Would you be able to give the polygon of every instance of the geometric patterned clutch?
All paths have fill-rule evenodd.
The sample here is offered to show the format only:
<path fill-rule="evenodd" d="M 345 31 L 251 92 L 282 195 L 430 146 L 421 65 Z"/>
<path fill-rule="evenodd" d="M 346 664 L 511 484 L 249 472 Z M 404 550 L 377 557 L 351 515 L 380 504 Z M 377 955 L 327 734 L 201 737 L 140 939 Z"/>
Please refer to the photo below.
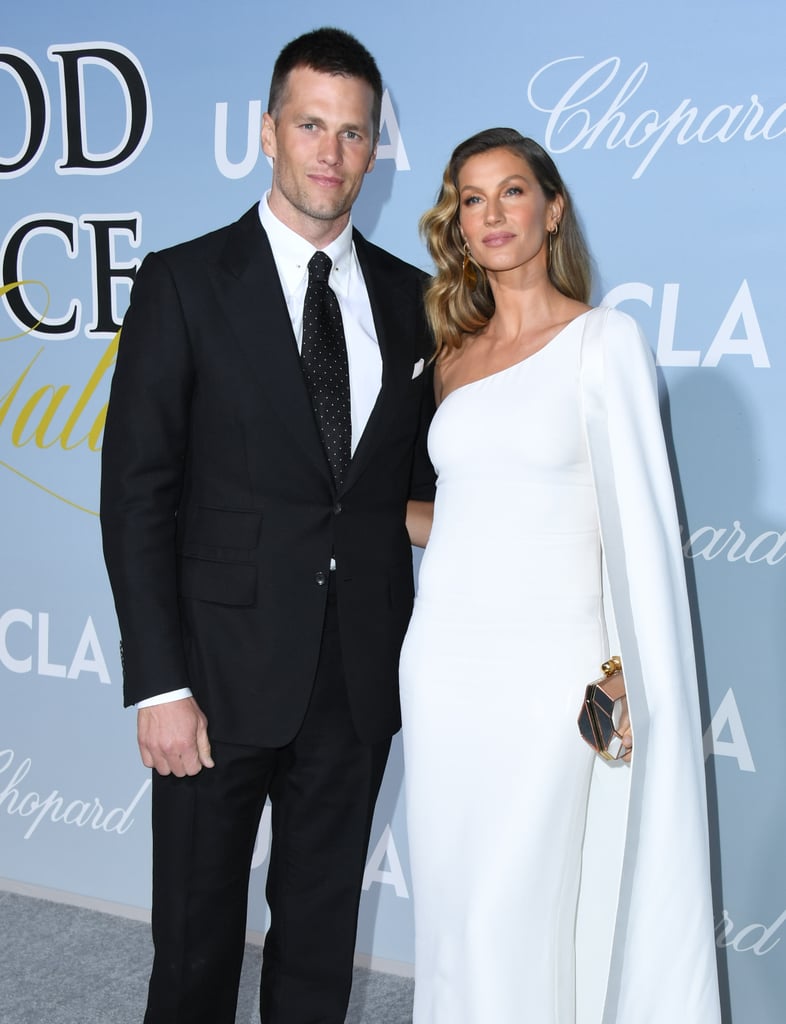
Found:
<path fill-rule="evenodd" d="M 625 695 L 624 679 L 621 670 L 621 659 L 615 655 L 601 666 L 603 676 L 587 686 L 585 696 L 578 719 L 578 728 L 583 739 L 602 757 L 607 760 L 615 760 L 627 751 L 617 730 L 622 712 L 622 700 Z"/>

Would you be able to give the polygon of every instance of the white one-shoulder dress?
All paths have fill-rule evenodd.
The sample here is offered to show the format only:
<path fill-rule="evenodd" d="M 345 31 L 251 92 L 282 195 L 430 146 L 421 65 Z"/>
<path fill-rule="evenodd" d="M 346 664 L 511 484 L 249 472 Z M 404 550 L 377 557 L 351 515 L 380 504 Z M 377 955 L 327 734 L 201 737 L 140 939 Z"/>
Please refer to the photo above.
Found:
<path fill-rule="evenodd" d="M 520 363 L 452 391 L 438 408 L 429 434 L 429 449 L 438 477 L 433 529 L 421 564 L 414 612 L 401 654 L 401 690 L 408 827 L 415 913 L 416 974 L 414 1024 L 575 1024 L 576 919 L 588 798 L 595 757 L 578 736 L 576 720 L 584 689 L 610 653 L 604 614 L 601 532 L 581 397 L 582 338 L 587 317 L 606 317 L 608 311 L 594 311 L 571 322 L 543 348 Z M 718 1020 L 703 793 L 691 792 L 696 802 L 686 808 L 689 852 L 677 851 L 698 908 L 688 950 L 671 949 L 646 912 L 635 910 L 650 934 L 637 938 L 644 954 L 637 965 L 625 964 L 634 991 L 615 985 L 615 1005 L 593 1011 L 590 1019 L 617 1022 L 630 1004 L 633 1024 L 664 1024 L 677 1018 L 668 996 L 660 1009 L 650 1003 L 661 986 L 644 961 L 652 943 L 654 969 L 700 947 L 683 981 L 692 990 L 675 996 L 696 1024 Z M 633 343 L 633 364 L 652 360 L 631 318 L 611 312 L 612 327 Z M 695 692 L 687 700 L 691 734 L 699 733 Z M 625 906 L 638 906 L 638 889 L 633 884 Z M 647 403 L 657 412 L 657 399 L 648 383 Z M 636 1008 L 636 987 L 651 1005 Z M 607 914 L 615 914 L 615 894 L 608 893 Z M 685 906 L 683 894 L 674 892 L 675 904 Z M 691 777 L 703 780 L 701 763 Z M 680 683 L 672 700 L 682 702 Z M 625 922 L 616 929 L 624 943 Z M 696 685 L 688 670 L 687 690 Z"/>
<path fill-rule="evenodd" d="M 401 677 L 409 839 L 415 904 L 417 977 L 415 1021 L 424 1024 L 518 1024 L 573 1020 L 573 938 L 582 838 L 593 753 L 577 738 L 576 718 L 584 683 L 596 675 L 604 652 L 599 536 L 593 486 L 577 399 L 581 317 L 523 362 L 451 392 L 438 409 L 429 434 L 429 451 L 439 476 L 433 530 L 421 565 L 415 609 L 402 653 Z"/>

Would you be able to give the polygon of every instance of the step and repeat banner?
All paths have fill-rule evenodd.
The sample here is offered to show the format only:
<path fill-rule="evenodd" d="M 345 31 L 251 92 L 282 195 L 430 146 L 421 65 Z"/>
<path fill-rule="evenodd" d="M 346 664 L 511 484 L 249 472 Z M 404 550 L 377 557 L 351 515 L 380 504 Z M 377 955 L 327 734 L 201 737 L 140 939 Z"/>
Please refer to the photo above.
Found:
<path fill-rule="evenodd" d="M 664 415 L 677 475 L 686 564 L 695 614 L 711 813 L 718 949 L 728 1022 L 777 1024 L 786 1004 L 786 829 L 784 822 L 786 699 L 786 482 L 782 450 L 786 419 L 786 289 L 784 283 L 786 96 L 782 51 L 786 10 L 774 1 L 589 5 L 573 0 L 536 4 L 339 0 L 330 9 L 308 0 L 293 5 L 233 0 L 214 5 L 40 1 L 3 18 L 0 57 L 0 877 L 138 908 L 149 907 L 149 778 L 136 753 L 134 712 L 122 710 L 117 625 L 101 556 L 97 513 L 102 432 L 118 334 L 142 255 L 236 219 L 267 188 L 271 171 L 257 144 L 272 63 L 284 42 L 328 20 L 358 35 L 378 58 L 386 86 L 379 158 L 355 210 L 355 222 L 372 240 L 428 270 L 416 222 L 434 199 L 447 158 L 457 141 L 487 126 L 511 125 L 541 141 L 556 159 L 580 210 L 595 262 L 594 301 L 619 306 L 639 318 L 656 353 L 664 388 Z M 376 818 L 365 881 L 358 949 L 378 959 L 412 963 L 413 939 L 400 746 L 395 743 Z M 266 813 L 256 849 L 249 926 L 265 930 L 263 881 L 270 834 Z"/>

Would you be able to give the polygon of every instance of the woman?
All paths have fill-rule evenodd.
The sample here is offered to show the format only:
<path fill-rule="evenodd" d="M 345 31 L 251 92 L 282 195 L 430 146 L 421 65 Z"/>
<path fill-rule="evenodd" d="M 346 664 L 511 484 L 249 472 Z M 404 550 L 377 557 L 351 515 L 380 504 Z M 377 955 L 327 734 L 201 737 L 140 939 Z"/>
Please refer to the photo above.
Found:
<path fill-rule="evenodd" d="M 402 653 L 401 676 L 408 815 L 416 922 L 415 1024 L 713 1024 L 720 1021 L 712 926 L 701 732 L 679 532 L 660 423 L 652 356 L 633 319 L 614 310 L 589 309 L 589 259 L 567 190 L 546 151 L 511 129 L 491 129 L 460 143 L 447 166 L 437 203 L 420 225 L 437 269 L 425 302 L 437 343 L 435 383 L 438 406 L 428 442 L 439 480 L 432 528 L 424 506 L 412 506 L 409 524 L 414 543 L 426 543 L 415 608 Z M 586 684 L 600 675 L 600 664 L 615 653 L 622 658 L 633 732 L 624 726 L 627 767 L 609 768 L 580 740 L 576 722 Z M 615 776 L 619 843 L 592 855 L 583 848 L 593 761 L 597 785 Z M 582 912 L 589 915 L 589 967 L 575 938 L 580 887 Z M 576 957 L 581 977 L 600 978 L 599 993 L 575 996 Z M 599 937 L 614 932 L 604 951 Z"/>

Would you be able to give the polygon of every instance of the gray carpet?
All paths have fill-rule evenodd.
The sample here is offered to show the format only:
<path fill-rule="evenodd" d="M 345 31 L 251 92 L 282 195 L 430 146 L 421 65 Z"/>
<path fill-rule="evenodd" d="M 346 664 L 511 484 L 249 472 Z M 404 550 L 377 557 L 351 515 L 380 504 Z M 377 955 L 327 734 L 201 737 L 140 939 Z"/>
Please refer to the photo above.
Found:
<path fill-rule="evenodd" d="M 152 951 L 148 925 L 119 917 L 7 892 L 0 892 L 0 929 L 3 951 L 0 961 L 0 1024 L 141 1024 Z M 413 980 L 356 967 L 347 1024 L 411 1024 Z M 257 1004 L 261 949 L 247 944 L 242 976 L 236 1024 L 259 1024 Z"/>

